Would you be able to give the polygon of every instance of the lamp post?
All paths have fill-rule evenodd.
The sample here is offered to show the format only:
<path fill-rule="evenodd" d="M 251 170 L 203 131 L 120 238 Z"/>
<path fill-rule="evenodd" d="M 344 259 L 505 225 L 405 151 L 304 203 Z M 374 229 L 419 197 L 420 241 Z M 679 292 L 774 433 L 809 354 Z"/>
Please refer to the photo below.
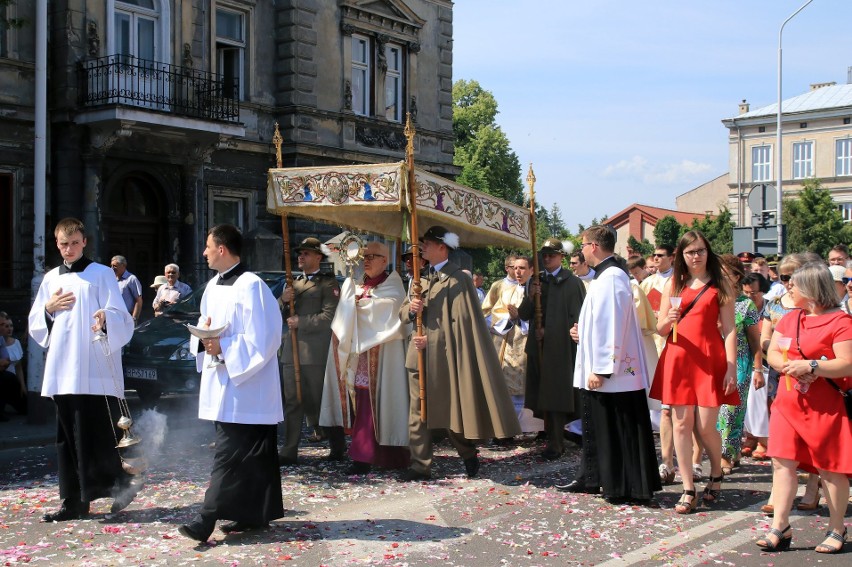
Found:
<path fill-rule="evenodd" d="M 776 128 L 776 183 L 777 203 L 776 216 L 777 238 L 777 253 L 780 258 L 784 251 L 782 213 L 783 208 L 782 165 L 782 53 L 782 38 L 783 30 L 786 24 L 814 0 L 808 0 L 785 20 L 780 27 L 778 36 L 777 105 Z"/>

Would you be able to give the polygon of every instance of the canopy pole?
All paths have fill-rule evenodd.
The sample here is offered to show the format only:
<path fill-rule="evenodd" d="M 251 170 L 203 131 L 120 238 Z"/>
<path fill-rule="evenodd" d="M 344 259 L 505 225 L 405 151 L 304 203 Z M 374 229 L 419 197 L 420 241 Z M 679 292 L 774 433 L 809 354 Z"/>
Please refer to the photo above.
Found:
<path fill-rule="evenodd" d="M 414 297 L 419 300 L 422 294 L 422 287 L 420 277 L 420 258 L 419 235 L 417 223 L 417 190 L 415 182 L 414 159 L 414 149 L 413 142 L 416 129 L 412 126 L 410 113 L 406 113 L 406 122 L 404 130 L 404 134 L 407 140 L 406 153 L 406 158 L 408 170 L 408 184 L 409 206 L 411 217 L 410 230 L 413 276 L 413 285 Z M 424 350 L 417 350 L 418 358 L 419 393 L 420 403 L 420 418 L 423 423 L 427 423 L 425 361 Z M 423 336 L 422 311 L 416 314 L 416 336 Z"/>
<path fill-rule="evenodd" d="M 536 231 L 536 219 L 534 189 L 534 185 L 536 180 L 531 163 L 530 164 L 526 180 L 529 186 L 530 194 L 530 232 L 533 266 L 533 277 L 539 277 L 539 265 L 536 240 L 537 236 Z M 534 319 L 537 336 L 541 336 L 542 326 L 542 311 L 540 294 L 536 294 L 534 298 Z M 540 361 L 542 357 L 542 341 L 537 339 L 539 359 Z"/>
<path fill-rule="evenodd" d="M 284 212 L 281 216 L 283 243 L 283 249 L 286 277 L 286 285 L 288 289 L 293 289 L 293 283 L 289 234 L 288 215 Z M 298 343 L 298 329 L 290 329 L 290 333 L 297 400 L 301 404 L 302 400 L 301 377 Z M 279 130 L 279 125 L 276 120 L 272 141 L 275 146 L 276 152 L 276 164 L 279 169 L 283 168 L 282 150 L 283 139 Z M 289 301 L 289 312 L 291 316 L 295 314 L 295 293 Z"/>

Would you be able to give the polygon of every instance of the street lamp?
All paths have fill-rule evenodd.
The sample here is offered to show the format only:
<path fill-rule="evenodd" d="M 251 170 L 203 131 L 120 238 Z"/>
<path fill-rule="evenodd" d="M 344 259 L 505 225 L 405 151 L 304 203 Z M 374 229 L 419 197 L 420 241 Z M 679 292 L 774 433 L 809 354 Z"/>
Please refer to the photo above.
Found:
<path fill-rule="evenodd" d="M 786 24 L 814 0 L 808 0 L 784 21 L 780 27 L 778 37 L 777 106 L 776 129 L 776 160 L 777 164 L 776 169 L 776 181 L 777 203 L 776 215 L 777 237 L 777 251 L 779 258 L 783 253 L 784 249 L 783 234 L 782 211 L 783 206 L 782 167 L 782 62 L 782 36 L 783 30 Z"/>

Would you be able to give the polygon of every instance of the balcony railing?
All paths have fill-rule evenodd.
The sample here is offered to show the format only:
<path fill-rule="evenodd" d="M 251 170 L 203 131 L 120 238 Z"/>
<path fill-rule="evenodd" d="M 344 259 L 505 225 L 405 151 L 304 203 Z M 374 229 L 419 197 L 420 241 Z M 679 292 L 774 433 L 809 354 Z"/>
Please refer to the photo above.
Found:
<path fill-rule="evenodd" d="M 123 105 L 165 112 L 176 115 L 231 122 L 239 122 L 239 87 L 237 79 L 227 78 L 221 75 L 123 55 L 113 55 L 80 62 L 78 73 L 80 104 L 86 107 L 95 107 L 107 105 Z"/>

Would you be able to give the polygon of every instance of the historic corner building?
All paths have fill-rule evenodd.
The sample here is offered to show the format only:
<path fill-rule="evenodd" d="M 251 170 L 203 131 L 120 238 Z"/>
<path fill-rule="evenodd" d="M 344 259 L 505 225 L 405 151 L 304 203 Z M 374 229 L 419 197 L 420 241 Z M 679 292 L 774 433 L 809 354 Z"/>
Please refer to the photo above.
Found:
<path fill-rule="evenodd" d="M 266 213 L 266 172 L 276 161 L 271 143 L 275 122 L 280 122 L 285 167 L 400 161 L 405 155 L 404 120 L 410 112 L 416 128 L 415 156 L 419 166 L 453 178 L 452 85 L 452 1 L 444 0 L 55 0 L 49 1 L 47 221 L 48 239 L 54 222 L 67 215 L 81 217 L 90 229 L 88 255 L 107 263 L 113 254 L 123 254 L 145 289 L 147 306 L 154 293 L 147 286 L 169 261 L 180 264 L 183 278 L 196 285 L 210 276 L 201 253 L 207 229 L 215 223 L 233 222 L 252 238 L 281 237 L 280 218 Z M 28 299 L 32 274 L 35 0 L 16 0 L 1 16 L 18 21 L 18 26 L 0 26 L 0 200 L 3 219 L 0 241 L 0 304 Z M 291 221 L 292 240 L 321 229 L 303 221 Z M 255 268 L 281 269 L 280 255 L 271 262 L 256 257 Z M 60 261 L 54 247 L 47 245 L 48 267 Z"/>

